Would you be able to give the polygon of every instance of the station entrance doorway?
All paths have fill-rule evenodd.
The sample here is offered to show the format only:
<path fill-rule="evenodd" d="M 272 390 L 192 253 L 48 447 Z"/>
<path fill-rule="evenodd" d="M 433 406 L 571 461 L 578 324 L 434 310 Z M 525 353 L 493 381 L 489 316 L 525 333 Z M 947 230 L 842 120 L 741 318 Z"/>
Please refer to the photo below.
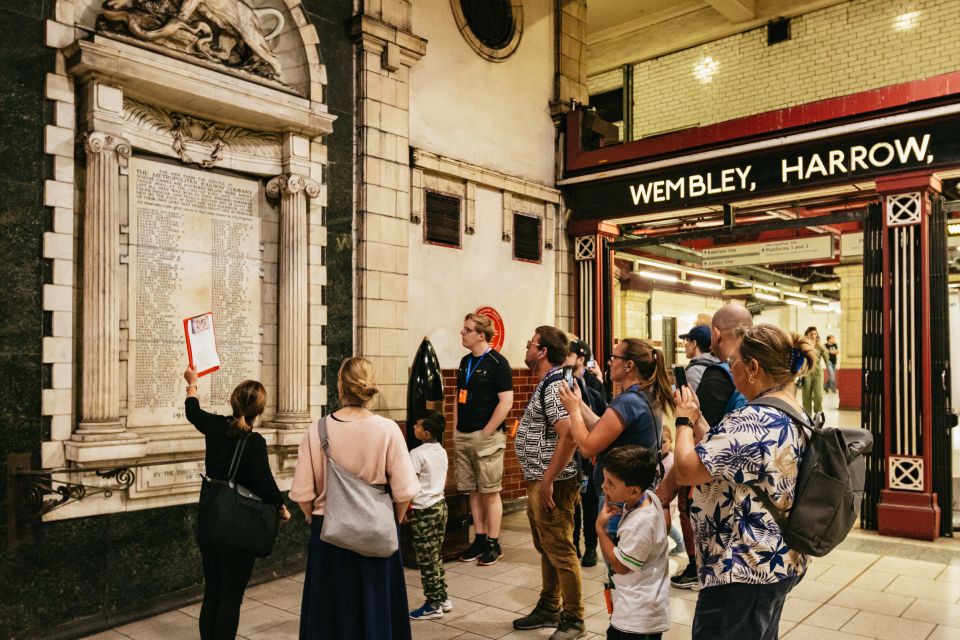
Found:
<path fill-rule="evenodd" d="M 601 242 L 607 274 L 603 279 L 602 328 L 604 351 L 609 354 L 618 339 L 629 336 L 649 338 L 663 348 L 668 364 L 686 364 L 684 345 L 678 338 L 729 301 L 739 301 L 752 311 L 755 323 L 769 323 L 800 334 L 815 326 L 827 357 L 820 376 L 805 377 L 802 384 L 823 386 L 809 394 L 798 388 L 798 401 L 808 396 L 813 411 L 823 409 L 829 425 L 870 429 L 877 443 L 868 461 L 866 494 L 861 512 L 861 527 L 905 535 L 916 534 L 908 530 L 889 531 L 889 523 L 903 521 L 896 501 L 906 494 L 909 509 L 926 494 L 937 512 L 936 535 L 953 535 L 953 459 L 960 448 L 953 446 L 950 430 L 951 385 L 950 344 L 960 342 L 957 322 L 950 322 L 952 295 L 960 302 L 960 292 L 950 287 L 949 245 L 943 196 L 929 197 L 925 229 L 890 225 L 882 192 L 855 197 L 824 197 L 786 205 L 737 208 L 727 205 L 694 216 L 663 213 L 661 220 L 618 221 L 619 235 Z M 921 410 L 925 393 L 930 410 Z M 924 347 L 923 330 L 932 338 Z M 885 507 L 896 509 L 884 517 Z"/>

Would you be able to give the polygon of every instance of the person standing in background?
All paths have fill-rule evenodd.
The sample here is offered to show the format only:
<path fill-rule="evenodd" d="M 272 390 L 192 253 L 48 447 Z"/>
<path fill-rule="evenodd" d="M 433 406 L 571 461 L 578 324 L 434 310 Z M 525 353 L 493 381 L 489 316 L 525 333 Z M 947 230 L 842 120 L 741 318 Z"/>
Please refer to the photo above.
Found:
<path fill-rule="evenodd" d="M 825 347 L 827 354 L 827 367 L 829 379 L 825 385 L 825 390 L 829 392 L 837 392 L 837 370 L 839 346 L 837 343 L 834 335 L 828 335 L 826 338 Z"/>
<path fill-rule="evenodd" d="M 462 358 L 458 371 L 453 414 L 455 452 L 454 467 L 457 490 L 469 493 L 475 537 L 469 548 L 458 557 L 461 562 L 476 562 L 483 567 L 495 564 L 503 554 L 498 540 L 502 518 L 502 504 L 501 497 L 504 453 L 506 446 L 505 420 L 513 404 L 512 370 L 506 358 L 489 346 L 495 332 L 489 317 L 472 313 L 466 315 L 460 333 L 462 346 L 471 351 Z"/>

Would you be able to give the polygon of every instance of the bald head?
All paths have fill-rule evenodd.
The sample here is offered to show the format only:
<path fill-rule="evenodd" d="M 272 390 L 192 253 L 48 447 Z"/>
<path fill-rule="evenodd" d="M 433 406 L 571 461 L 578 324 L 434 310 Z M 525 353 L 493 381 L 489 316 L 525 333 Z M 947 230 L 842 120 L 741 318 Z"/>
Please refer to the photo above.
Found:
<path fill-rule="evenodd" d="M 739 346 L 738 330 L 753 327 L 752 315 L 746 307 L 738 303 L 730 303 L 720 309 L 714 314 L 711 322 L 712 328 L 712 343 L 711 352 L 721 360 L 725 360 L 735 354 Z"/>
<path fill-rule="evenodd" d="M 746 307 L 738 303 L 733 302 L 726 305 L 714 313 L 711 322 L 712 327 L 720 331 L 727 331 L 752 327 L 752 315 Z"/>

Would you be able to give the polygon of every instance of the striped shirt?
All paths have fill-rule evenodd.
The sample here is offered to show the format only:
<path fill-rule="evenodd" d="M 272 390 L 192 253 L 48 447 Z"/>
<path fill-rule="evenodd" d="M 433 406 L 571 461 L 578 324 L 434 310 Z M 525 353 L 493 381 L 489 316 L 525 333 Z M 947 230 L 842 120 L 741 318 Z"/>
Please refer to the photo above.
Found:
<path fill-rule="evenodd" d="M 542 394 L 541 389 L 545 380 L 559 371 L 561 367 L 556 367 L 548 372 L 540 381 L 531 395 L 520 421 L 515 441 L 516 454 L 525 480 L 530 481 L 541 480 L 553 457 L 558 439 L 558 434 L 552 425 L 570 416 L 559 399 L 558 385 L 564 384 L 562 379 L 554 381 Z M 573 477 L 578 473 L 574 456 L 554 480 L 565 480 Z"/>

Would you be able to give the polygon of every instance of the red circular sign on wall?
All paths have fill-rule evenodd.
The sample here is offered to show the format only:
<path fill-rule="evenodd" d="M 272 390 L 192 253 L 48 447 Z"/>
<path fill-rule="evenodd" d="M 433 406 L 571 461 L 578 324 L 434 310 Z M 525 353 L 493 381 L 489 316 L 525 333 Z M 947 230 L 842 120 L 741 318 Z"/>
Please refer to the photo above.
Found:
<path fill-rule="evenodd" d="M 504 324 L 501 315 L 493 308 L 486 305 L 476 309 L 474 313 L 488 317 L 492 322 L 495 332 L 493 338 L 490 342 L 491 348 L 495 350 L 500 351 L 504 343 L 505 333 Z"/>

